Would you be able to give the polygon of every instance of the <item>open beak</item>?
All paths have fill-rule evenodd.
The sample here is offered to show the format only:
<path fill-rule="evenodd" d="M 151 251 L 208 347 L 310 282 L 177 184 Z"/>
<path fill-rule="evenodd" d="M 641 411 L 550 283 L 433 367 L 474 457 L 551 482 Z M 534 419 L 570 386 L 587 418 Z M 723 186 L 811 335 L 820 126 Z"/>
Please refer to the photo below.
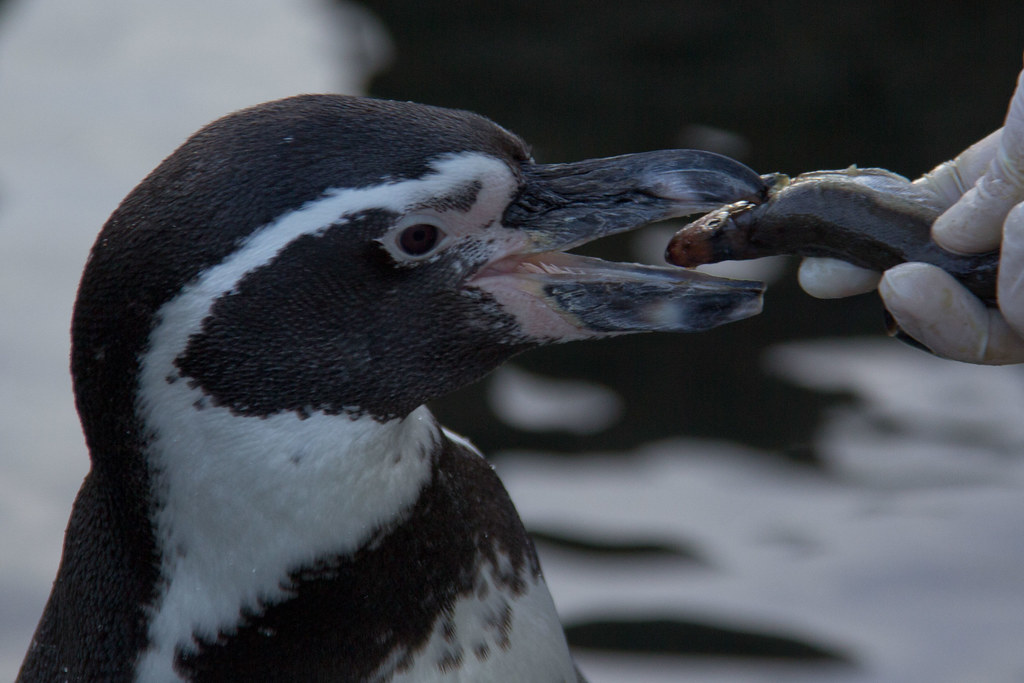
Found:
<path fill-rule="evenodd" d="M 473 276 L 469 284 L 489 292 L 530 336 L 557 341 L 647 331 L 698 332 L 760 313 L 763 283 L 725 279 L 679 268 L 615 263 L 563 252 L 568 249 L 612 234 L 632 230 L 652 222 L 704 212 L 738 200 L 762 201 L 767 189 L 761 177 L 743 164 L 718 154 L 692 150 L 666 150 L 571 163 L 525 166 L 523 190 L 504 213 L 504 242 L 493 259 Z"/>

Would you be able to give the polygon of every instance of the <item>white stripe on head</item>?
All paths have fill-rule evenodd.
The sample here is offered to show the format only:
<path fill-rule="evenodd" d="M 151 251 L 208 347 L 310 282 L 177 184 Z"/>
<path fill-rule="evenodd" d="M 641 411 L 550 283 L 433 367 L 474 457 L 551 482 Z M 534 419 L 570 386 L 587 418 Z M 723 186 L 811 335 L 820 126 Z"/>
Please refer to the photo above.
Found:
<path fill-rule="evenodd" d="M 204 271 L 158 311 L 147 351 L 141 360 L 137 409 L 151 437 L 147 453 L 155 478 L 157 505 L 154 521 L 163 585 L 151 612 L 150 647 L 141 657 L 136 670 L 138 680 L 174 680 L 175 648 L 193 648 L 193 632 L 209 639 L 239 623 L 241 610 L 285 598 L 281 585 L 290 572 L 322 556 L 350 554 L 359 548 L 376 528 L 396 519 L 413 504 L 432 473 L 428 453 L 441 436 L 432 416 L 423 406 L 404 418 L 381 423 L 369 418 L 310 411 L 309 417 L 286 411 L 266 417 L 245 417 L 208 401 L 201 388 L 178 376 L 174 360 L 185 351 L 190 336 L 199 332 L 217 299 L 233 291 L 245 275 L 271 262 L 292 241 L 344 222 L 346 216 L 373 208 L 399 213 L 475 181 L 482 185 L 481 197 L 469 213 L 478 215 L 482 198 L 492 211 L 505 206 L 516 183 L 505 162 L 482 154 L 460 154 L 436 161 L 432 175 L 359 189 L 337 189 L 257 230 L 226 260 Z"/>
<path fill-rule="evenodd" d="M 476 181 L 482 184 L 481 197 L 470 214 L 479 214 L 479 208 L 495 211 L 509 201 L 517 183 L 509 167 L 503 161 L 477 152 L 448 155 L 432 164 L 433 172 L 421 178 L 388 182 L 360 189 L 342 188 L 328 190 L 324 196 L 282 216 L 273 222 L 257 230 L 244 241 L 241 246 L 221 263 L 204 272 L 177 297 L 162 308 L 160 313 L 166 315 L 170 306 L 186 298 L 196 303 L 207 303 L 209 309 L 217 298 L 232 291 L 245 275 L 268 263 L 289 244 L 302 236 L 319 234 L 332 226 L 343 223 L 347 217 L 374 208 L 401 214 Z M 189 334 L 196 332 L 204 316 L 186 319 Z"/>

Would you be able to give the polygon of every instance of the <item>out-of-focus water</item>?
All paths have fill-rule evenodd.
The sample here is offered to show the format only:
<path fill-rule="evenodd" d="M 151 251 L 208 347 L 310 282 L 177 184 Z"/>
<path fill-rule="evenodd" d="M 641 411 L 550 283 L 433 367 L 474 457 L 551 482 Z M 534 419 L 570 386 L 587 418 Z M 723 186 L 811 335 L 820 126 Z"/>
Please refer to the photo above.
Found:
<path fill-rule="evenodd" d="M 498 469 L 529 526 L 551 533 L 597 538 L 616 544 L 643 542 L 691 551 L 685 555 L 628 556 L 575 553 L 542 545 L 547 576 L 564 619 L 570 624 L 587 620 L 669 617 L 765 635 L 783 635 L 845 657 L 850 664 L 794 663 L 770 667 L 736 657 L 656 659 L 665 670 L 648 680 L 753 681 L 782 680 L 845 681 L 1015 681 L 1024 673 L 1024 660 L 1015 645 L 1024 633 L 1024 546 L 1018 540 L 1024 524 L 1024 437 L 1018 416 L 1024 412 L 1024 374 L 1020 368 L 982 368 L 945 362 L 888 342 L 832 340 L 789 345 L 772 350 L 765 363 L 795 381 L 851 394 L 851 402 L 834 409 L 813 436 L 826 464 L 821 470 L 809 470 L 727 442 L 680 438 L 646 445 L 629 452 L 602 453 L 560 462 L 533 453 L 501 453 Z M 638 657 L 614 658 L 605 653 L 593 659 L 592 681 L 635 680 L 624 673 Z"/>
<path fill-rule="evenodd" d="M 879 336 L 871 297 L 845 303 L 816 303 L 793 293 L 790 276 L 771 288 L 763 318 L 692 338 L 650 337 L 562 347 L 524 358 L 506 372 L 435 406 L 447 422 L 488 449 L 529 527 L 541 532 L 541 555 L 552 592 L 574 639 L 599 646 L 577 650 L 591 681 L 1017 681 L 1024 678 L 1024 546 L 1017 540 L 1024 525 L 1024 379 L 1019 368 L 979 368 L 937 360 Z M 392 72 L 370 87 L 367 78 L 389 58 L 387 42 L 363 12 L 313 0 L 160 3 L 134 0 L 96 0 L 83 10 L 52 0 L 7 0 L 0 10 L 0 640 L 0 680 L 13 679 L 56 570 L 67 512 L 88 465 L 67 378 L 68 320 L 79 274 L 96 231 L 123 195 L 190 132 L 226 111 L 299 91 L 364 91 L 478 108 L 529 137 L 544 161 L 621 152 L 698 140 L 724 140 L 760 170 L 801 171 L 856 162 L 921 171 L 997 125 L 1019 63 L 1000 58 L 1021 10 L 997 4 L 909 31 L 915 17 L 874 2 L 840 10 L 833 36 L 813 34 L 787 42 L 801 3 L 780 4 L 777 17 L 762 9 L 697 11 L 682 3 L 650 3 L 648 16 L 594 12 L 571 34 L 557 22 L 573 9 L 524 6 L 485 18 L 460 2 L 437 10 L 434 23 L 418 21 L 420 44 L 410 40 L 404 12 L 385 2 L 371 2 L 395 37 Z M 621 261 L 652 252 L 649 235 L 603 246 Z M 956 58 L 940 52 L 947 42 L 922 40 L 938 27 L 959 38 Z M 858 36 L 887 36 L 890 43 L 857 57 Z M 903 133 L 909 157 L 877 142 Z M 843 332 L 874 337 L 792 341 Z M 939 89 L 934 74 L 946 68 L 951 86 Z M 695 104 L 676 107 L 682 90 Z M 472 80 L 491 70 L 488 87 Z M 790 65 L 773 76 L 772 62 Z"/>

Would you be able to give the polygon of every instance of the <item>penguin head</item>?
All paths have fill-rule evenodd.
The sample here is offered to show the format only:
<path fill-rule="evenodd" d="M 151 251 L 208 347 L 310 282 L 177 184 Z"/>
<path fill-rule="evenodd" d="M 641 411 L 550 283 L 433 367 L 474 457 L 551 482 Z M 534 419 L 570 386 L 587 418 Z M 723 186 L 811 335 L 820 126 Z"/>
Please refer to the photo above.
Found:
<path fill-rule="evenodd" d="M 757 195 L 765 191 L 759 177 L 741 164 L 709 153 L 675 150 L 565 164 L 536 165 L 521 139 L 476 114 L 421 105 L 320 94 L 279 100 L 230 115 L 197 132 L 138 185 L 115 211 L 98 237 L 82 279 L 73 322 L 72 366 L 78 404 L 91 441 L 136 428 L 129 419 L 145 357 L 167 383 L 182 381 L 202 390 L 204 400 L 248 417 L 284 412 L 369 415 L 381 421 L 404 416 L 424 402 L 478 379 L 513 354 L 541 344 L 649 330 L 698 330 L 759 312 L 761 284 L 719 280 L 681 270 L 609 263 L 568 254 L 564 250 L 602 236 Z"/>

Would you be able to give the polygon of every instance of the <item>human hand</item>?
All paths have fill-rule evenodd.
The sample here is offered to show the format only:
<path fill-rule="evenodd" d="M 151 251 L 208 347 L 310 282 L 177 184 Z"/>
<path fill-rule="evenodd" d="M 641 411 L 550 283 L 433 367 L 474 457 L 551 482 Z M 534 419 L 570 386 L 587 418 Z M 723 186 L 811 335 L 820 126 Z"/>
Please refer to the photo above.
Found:
<path fill-rule="evenodd" d="M 938 355 L 971 363 L 1000 364 L 1024 362 L 1024 76 L 1021 72 L 1004 127 L 976 143 L 952 161 L 945 162 L 914 183 L 935 195 L 941 205 L 950 207 L 932 225 L 932 238 L 943 248 L 962 253 L 990 251 L 1001 245 L 997 295 L 999 309 L 988 308 L 942 269 L 921 263 L 903 263 L 880 274 L 830 259 L 804 259 L 799 272 L 800 285 L 813 296 L 835 298 L 869 291 L 877 286 L 884 303 L 903 331 Z"/>

